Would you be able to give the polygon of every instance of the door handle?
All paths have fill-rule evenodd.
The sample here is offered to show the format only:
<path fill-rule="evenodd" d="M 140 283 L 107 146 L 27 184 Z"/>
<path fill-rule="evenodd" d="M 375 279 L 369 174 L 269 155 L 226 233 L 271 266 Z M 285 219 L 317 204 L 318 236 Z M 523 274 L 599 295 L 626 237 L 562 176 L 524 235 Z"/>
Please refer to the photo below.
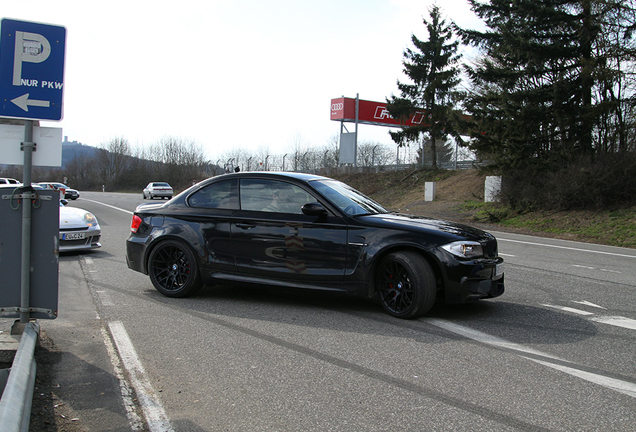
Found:
<path fill-rule="evenodd" d="M 238 228 L 245 229 L 250 229 L 255 227 L 256 225 L 252 223 L 242 222 L 240 223 L 236 223 L 236 225 Z"/>

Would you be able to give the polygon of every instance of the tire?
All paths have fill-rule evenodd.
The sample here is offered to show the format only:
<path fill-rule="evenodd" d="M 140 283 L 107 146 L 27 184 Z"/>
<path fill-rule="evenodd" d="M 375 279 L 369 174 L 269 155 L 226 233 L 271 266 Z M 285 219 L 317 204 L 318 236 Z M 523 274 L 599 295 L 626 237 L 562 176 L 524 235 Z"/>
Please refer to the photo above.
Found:
<path fill-rule="evenodd" d="M 142 193 L 142 199 L 144 199 L 145 201 L 146 197 L 145 193 Z"/>
<path fill-rule="evenodd" d="M 404 251 L 391 253 L 381 260 L 376 270 L 375 279 L 376 291 L 383 309 L 392 316 L 404 319 L 416 318 L 428 312 L 434 306 L 437 291 L 435 275 L 429 263 L 420 255 L 414 252 Z"/>
<path fill-rule="evenodd" d="M 198 267 L 195 257 L 190 248 L 180 241 L 170 240 L 166 240 L 157 245 L 150 254 L 148 262 L 148 272 L 153 286 L 162 294 L 168 297 L 186 297 L 195 294 L 203 285 L 199 274 Z"/>

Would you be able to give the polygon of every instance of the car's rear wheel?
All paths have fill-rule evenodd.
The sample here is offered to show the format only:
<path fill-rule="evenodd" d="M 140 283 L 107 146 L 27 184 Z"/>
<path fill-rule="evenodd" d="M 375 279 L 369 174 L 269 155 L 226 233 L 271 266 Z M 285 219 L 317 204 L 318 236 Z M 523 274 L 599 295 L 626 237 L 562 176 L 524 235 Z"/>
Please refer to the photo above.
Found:
<path fill-rule="evenodd" d="M 434 273 L 429 263 L 420 255 L 414 252 L 403 251 L 392 253 L 383 258 L 378 266 L 375 278 L 376 288 L 381 304 L 385 311 L 393 316 L 406 319 L 418 317 L 429 311 L 435 303 L 436 295 L 436 281 Z"/>
<path fill-rule="evenodd" d="M 148 264 L 148 270 L 151 281 L 156 289 L 165 296 L 172 297 L 185 297 L 194 294 L 200 289 L 202 285 L 195 257 L 190 248 L 181 242 L 173 240 L 166 240 L 155 247 L 150 254 Z"/>

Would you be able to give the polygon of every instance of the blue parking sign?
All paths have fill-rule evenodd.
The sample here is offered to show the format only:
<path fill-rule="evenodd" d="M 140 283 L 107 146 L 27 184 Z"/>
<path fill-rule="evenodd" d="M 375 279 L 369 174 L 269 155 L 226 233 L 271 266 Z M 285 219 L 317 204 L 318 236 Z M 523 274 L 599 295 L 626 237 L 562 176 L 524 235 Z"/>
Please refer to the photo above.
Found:
<path fill-rule="evenodd" d="M 60 121 L 63 116 L 63 99 L 66 29 L 60 26 L 8 19 L 2 19 L 0 26 L 0 117 Z"/>

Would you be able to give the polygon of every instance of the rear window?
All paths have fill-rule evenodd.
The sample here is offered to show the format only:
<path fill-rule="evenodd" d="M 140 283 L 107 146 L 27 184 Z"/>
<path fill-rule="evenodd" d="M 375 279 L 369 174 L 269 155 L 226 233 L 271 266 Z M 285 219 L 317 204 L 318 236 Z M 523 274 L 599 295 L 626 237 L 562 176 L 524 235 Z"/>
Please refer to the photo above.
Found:
<path fill-rule="evenodd" d="M 153 183 L 153 186 L 156 187 L 169 187 L 171 186 L 167 183 Z"/>
<path fill-rule="evenodd" d="M 239 208 L 239 204 L 237 186 L 236 180 L 227 180 L 210 184 L 191 195 L 188 199 L 188 205 L 192 207 L 201 208 L 211 208 L 230 209 L 234 210 Z"/>

